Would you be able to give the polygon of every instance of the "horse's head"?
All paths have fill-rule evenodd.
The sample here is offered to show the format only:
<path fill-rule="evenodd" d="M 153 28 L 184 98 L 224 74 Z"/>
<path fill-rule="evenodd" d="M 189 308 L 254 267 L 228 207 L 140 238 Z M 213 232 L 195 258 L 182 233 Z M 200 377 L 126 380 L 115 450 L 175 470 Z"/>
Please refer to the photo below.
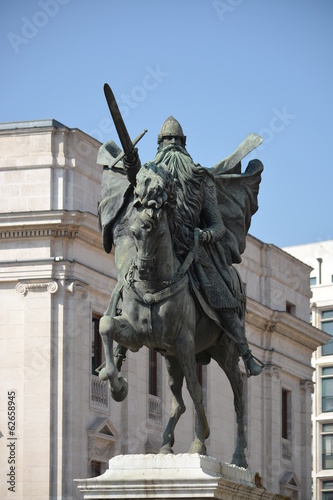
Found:
<path fill-rule="evenodd" d="M 134 205 L 136 208 L 135 214 L 130 228 L 134 238 L 137 253 L 136 266 L 138 270 L 140 278 L 144 280 L 153 279 L 152 273 L 154 272 L 158 251 L 161 246 L 161 241 L 162 237 L 169 234 L 169 227 L 167 213 L 169 207 L 174 203 L 173 186 L 173 180 L 170 174 L 161 166 L 156 166 L 153 162 L 142 167 L 137 175 L 135 193 Z M 170 243 L 172 246 L 172 242 L 169 235 Z"/>

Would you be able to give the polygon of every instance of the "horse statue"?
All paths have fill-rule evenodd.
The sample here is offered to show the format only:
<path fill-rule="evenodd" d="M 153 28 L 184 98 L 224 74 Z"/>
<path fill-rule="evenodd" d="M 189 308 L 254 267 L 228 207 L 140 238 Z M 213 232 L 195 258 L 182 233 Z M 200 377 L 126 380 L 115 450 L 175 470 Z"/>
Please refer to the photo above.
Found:
<path fill-rule="evenodd" d="M 188 453 L 206 454 L 205 440 L 209 437 L 209 426 L 206 418 L 201 387 L 197 377 L 197 364 L 208 364 L 213 358 L 224 371 L 232 387 L 237 423 L 237 444 L 231 463 L 247 468 L 247 462 L 245 456 L 246 440 L 244 424 L 243 380 L 239 365 L 239 352 L 217 319 L 206 314 L 194 296 L 189 269 L 196 253 L 195 248 L 181 265 L 175 253 L 173 240 L 175 229 L 173 223 L 176 217 L 175 189 L 172 176 L 162 164 L 149 163 L 141 168 L 137 174 L 129 226 L 131 237 L 131 261 L 126 273 L 120 277 L 116 291 L 105 314 L 100 321 L 100 330 L 106 358 L 105 365 L 99 372 L 100 379 L 109 381 L 112 397 L 117 401 L 122 401 L 127 395 L 127 381 L 118 375 L 117 362 L 114 358 L 115 342 L 136 353 L 143 345 L 158 351 L 164 356 L 169 376 L 169 383 L 173 396 L 172 411 L 164 433 L 160 453 L 173 453 L 175 426 L 185 410 L 182 391 L 184 377 L 197 414 L 195 436 Z M 235 290 L 242 294 L 242 283 L 236 271 L 232 268 Z M 122 303 L 120 311 L 114 306 L 120 298 Z M 244 322 L 244 307 L 239 306 L 241 318 Z M 117 238 L 113 238 L 117 250 Z"/>

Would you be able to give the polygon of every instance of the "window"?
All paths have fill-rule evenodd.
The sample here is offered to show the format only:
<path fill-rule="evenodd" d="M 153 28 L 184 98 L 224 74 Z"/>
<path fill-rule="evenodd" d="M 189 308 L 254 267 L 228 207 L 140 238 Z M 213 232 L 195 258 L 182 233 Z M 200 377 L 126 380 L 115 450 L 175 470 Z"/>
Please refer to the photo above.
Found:
<path fill-rule="evenodd" d="M 322 283 L 322 265 L 323 259 L 321 258 L 317 258 L 318 264 L 318 284 L 321 285 Z"/>
<path fill-rule="evenodd" d="M 323 424 L 322 427 L 322 469 L 333 469 L 333 422 L 328 424 Z"/>
<path fill-rule="evenodd" d="M 160 397 L 161 395 L 161 356 L 156 350 L 149 349 L 149 394 L 155 396 Z"/>
<path fill-rule="evenodd" d="M 296 308 L 294 304 L 287 302 L 286 303 L 286 312 L 290 314 L 295 315 L 296 313 Z"/>
<path fill-rule="evenodd" d="M 249 416 L 249 410 L 248 412 L 249 404 L 249 398 L 248 383 L 249 379 L 245 373 L 242 374 L 243 384 L 243 390 L 244 410 L 244 422 L 246 437 L 248 441 L 248 436 Z"/>
<path fill-rule="evenodd" d="M 323 481 L 322 485 L 323 493 L 322 499 L 325 500 L 333 500 L 333 481 Z"/>
<path fill-rule="evenodd" d="M 196 372 L 197 378 L 202 390 L 202 399 L 206 415 L 207 417 L 207 365 L 203 365 L 199 363 L 197 363 L 196 368 Z M 194 406 L 194 431 L 197 427 L 198 423 L 198 419 L 196 411 Z"/>
<path fill-rule="evenodd" d="M 332 355 L 333 353 L 333 339 L 326 344 L 327 345 L 322 346 L 322 356 Z"/>
<path fill-rule="evenodd" d="M 90 465 L 90 476 L 92 477 L 96 477 L 102 475 L 107 469 L 107 463 L 103 462 L 100 462 L 96 460 L 91 460 Z"/>
<path fill-rule="evenodd" d="M 102 342 L 101 337 L 99 331 L 99 320 L 102 317 L 96 314 L 93 314 L 92 319 L 92 348 L 92 374 L 97 376 L 96 369 L 102 364 L 103 358 L 103 353 Z"/>
<path fill-rule="evenodd" d="M 333 310 L 323 310 L 321 316 L 321 329 L 326 332 L 332 335 L 333 337 Z"/>
<path fill-rule="evenodd" d="M 161 399 L 162 387 L 162 375 L 161 356 L 156 350 L 149 349 L 148 352 L 149 369 L 148 376 L 148 419 L 150 424 L 161 426 L 162 422 L 162 403 Z"/>
<path fill-rule="evenodd" d="M 317 283 L 317 278 L 315 277 L 310 277 L 310 286 L 315 286 Z"/>
<path fill-rule="evenodd" d="M 333 366 L 331 367 L 323 367 L 322 370 L 322 412 L 333 412 Z"/>
<path fill-rule="evenodd" d="M 149 352 L 149 394 L 151 394 L 157 396 L 157 352 L 153 350 L 150 349 Z"/>
<path fill-rule="evenodd" d="M 207 365 L 197 364 L 197 377 L 199 382 L 202 389 L 203 402 L 205 410 L 206 412 L 207 410 Z"/>
<path fill-rule="evenodd" d="M 282 389 L 282 438 L 284 439 L 291 440 L 291 391 L 284 389 Z"/>
<path fill-rule="evenodd" d="M 96 477 L 101 475 L 101 462 L 96 461 L 92 460 L 91 463 L 91 477 Z"/>
<path fill-rule="evenodd" d="M 323 310 L 321 314 L 321 329 L 327 333 L 328 333 L 333 336 L 333 310 Z M 324 346 L 322 346 L 322 354 L 323 356 L 328 355 L 332 355 L 333 353 L 333 338 Z"/>

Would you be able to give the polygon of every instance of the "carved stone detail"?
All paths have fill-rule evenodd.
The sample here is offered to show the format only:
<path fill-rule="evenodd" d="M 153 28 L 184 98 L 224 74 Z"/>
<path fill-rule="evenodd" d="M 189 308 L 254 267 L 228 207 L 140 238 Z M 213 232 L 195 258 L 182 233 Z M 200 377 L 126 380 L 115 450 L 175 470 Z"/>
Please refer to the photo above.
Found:
<path fill-rule="evenodd" d="M 276 322 L 270 321 L 266 323 L 265 327 L 265 331 L 270 332 L 268 333 L 273 333 L 276 329 Z"/>
<path fill-rule="evenodd" d="M 272 364 L 266 364 L 264 370 L 265 375 L 271 377 L 271 378 L 275 377 L 278 381 L 280 378 L 280 372 L 281 368 L 276 365 Z"/>
<path fill-rule="evenodd" d="M 86 299 L 88 295 L 87 287 L 81 283 L 76 281 L 73 281 L 66 286 L 66 291 L 73 294 L 80 293 L 84 299 Z"/>
<path fill-rule="evenodd" d="M 89 437 L 88 440 L 88 450 L 90 459 L 99 459 L 106 462 L 112 457 L 113 453 L 114 443 L 107 443 L 104 447 L 102 443 L 96 443 L 96 439 L 93 437 Z"/>
<path fill-rule="evenodd" d="M 300 382 L 300 389 L 306 392 L 314 393 L 314 383 L 310 380 L 303 380 L 301 381 Z"/>
<path fill-rule="evenodd" d="M 24 296 L 26 295 L 28 291 L 39 291 L 42 289 L 46 288 L 49 293 L 52 294 L 56 293 L 58 289 L 58 285 L 57 281 L 51 281 L 47 282 L 24 283 L 18 282 L 15 288 L 15 289 L 17 293 Z"/>
<path fill-rule="evenodd" d="M 43 229 L 29 229 L 10 231 L 0 231 L 0 238 L 4 239 L 21 238 L 44 237 L 66 237 L 72 239 L 78 237 L 78 231 L 61 229 L 50 229 L 47 228 Z"/>

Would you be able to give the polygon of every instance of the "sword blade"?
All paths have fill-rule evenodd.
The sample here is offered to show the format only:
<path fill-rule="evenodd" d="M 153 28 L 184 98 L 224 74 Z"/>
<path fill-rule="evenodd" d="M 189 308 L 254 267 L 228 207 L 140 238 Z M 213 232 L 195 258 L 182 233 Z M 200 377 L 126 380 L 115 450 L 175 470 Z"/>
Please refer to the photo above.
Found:
<path fill-rule="evenodd" d="M 120 111 L 113 93 L 109 85 L 106 82 L 104 85 L 104 91 L 108 106 L 112 117 L 121 143 L 123 148 L 124 153 L 126 154 L 130 153 L 133 149 L 133 145 L 122 117 Z"/>
<path fill-rule="evenodd" d="M 260 136 L 254 133 L 250 133 L 231 155 L 226 158 L 219 163 L 215 165 L 212 169 L 215 175 L 223 173 L 227 173 L 231 169 L 239 162 L 248 154 L 256 148 L 262 143 L 264 139 Z"/>

